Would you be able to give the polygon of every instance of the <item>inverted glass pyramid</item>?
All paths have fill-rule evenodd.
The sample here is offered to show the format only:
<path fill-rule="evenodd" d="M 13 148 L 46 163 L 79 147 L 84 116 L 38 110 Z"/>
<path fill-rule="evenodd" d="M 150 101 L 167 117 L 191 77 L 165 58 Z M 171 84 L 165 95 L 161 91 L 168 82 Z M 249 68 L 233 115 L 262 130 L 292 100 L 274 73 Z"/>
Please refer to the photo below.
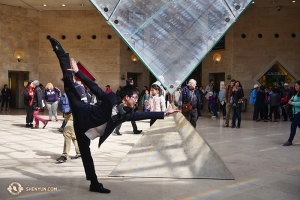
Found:
<path fill-rule="evenodd" d="M 90 0 L 97 10 L 100 12 L 110 25 L 121 37 L 140 59 L 151 72 L 166 88 L 172 94 L 176 89 L 192 72 L 221 38 L 247 7 L 251 4 L 252 0 Z"/>

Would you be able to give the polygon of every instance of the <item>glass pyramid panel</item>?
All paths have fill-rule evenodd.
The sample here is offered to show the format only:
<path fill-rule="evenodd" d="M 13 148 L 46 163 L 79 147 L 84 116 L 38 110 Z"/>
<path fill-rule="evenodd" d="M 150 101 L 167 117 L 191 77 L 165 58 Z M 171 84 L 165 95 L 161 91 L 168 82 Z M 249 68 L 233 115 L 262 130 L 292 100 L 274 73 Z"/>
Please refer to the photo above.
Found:
<path fill-rule="evenodd" d="M 171 0 L 128 0 L 124 1 L 102 0 L 90 0 L 111 26 L 135 53 L 151 72 L 165 87 L 170 93 L 174 92 L 199 64 L 233 24 L 242 12 L 251 4 L 251 0 Z M 109 3 L 110 9 L 107 9 Z M 114 8 L 113 12 L 110 8 Z"/>

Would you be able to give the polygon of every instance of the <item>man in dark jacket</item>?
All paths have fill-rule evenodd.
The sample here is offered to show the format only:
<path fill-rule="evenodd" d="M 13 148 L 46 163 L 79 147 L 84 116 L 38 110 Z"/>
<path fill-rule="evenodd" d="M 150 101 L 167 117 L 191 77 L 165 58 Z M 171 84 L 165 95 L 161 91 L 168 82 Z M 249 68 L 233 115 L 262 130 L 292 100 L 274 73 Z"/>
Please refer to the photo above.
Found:
<path fill-rule="evenodd" d="M 182 89 L 181 96 L 182 108 L 184 105 L 185 104 L 190 103 L 192 106 L 192 110 L 185 113 L 183 108 L 182 113 L 186 118 L 192 125 L 192 126 L 196 128 L 196 124 L 198 116 L 198 109 L 201 109 L 201 101 L 200 97 L 199 92 L 196 88 L 196 84 L 197 84 L 196 80 L 192 79 L 190 79 L 187 86 L 186 86 Z"/>
<path fill-rule="evenodd" d="M 1 92 L 2 103 L 1 106 L 1 111 L 5 110 L 8 111 L 9 109 L 9 102 L 11 94 L 10 89 L 9 89 L 7 84 L 5 84 Z M 4 102 L 6 106 L 4 110 Z"/>
<path fill-rule="evenodd" d="M 99 134 L 99 147 L 102 144 L 118 125 L 126 121 L 140 120 L 153 118 L 160 119 L 164 118 L 164 112 L 148 112 L 144 113 L 138 112 L 133 112 L 133 108 L 138 98 L 138 95 L 134 86 L 127 85 L 121 89 L 120 94 L 123 103 L 117 106 L 117 97 L 114 92 L 106 93 L 95 83 L 87 77 L 79 70 L 75 60 L 71 58 L 71 66 L 70 61 L 69 54 L 65 52 L 59 42 L 53 38 L 50 38 L 51 45 L 59 60 L 63 75 L 64 87 L 66 93 L 68 97 L 74 120 L 74 129 L 81 154 L 82 160 L 86 175 L 86 179 L 91 181 L 90 187 L 90 191 L 104 193 L 110 193 L 110 190 L 104 188 L 102 184 L 98 182 L 98 181 L 90 149 L 90 139 L 96 138 L 92 134 Z M 72 71 L 82 81 L 101 102 L 100 106 L 95 106 L 82 102 L 74 86 Z"/>

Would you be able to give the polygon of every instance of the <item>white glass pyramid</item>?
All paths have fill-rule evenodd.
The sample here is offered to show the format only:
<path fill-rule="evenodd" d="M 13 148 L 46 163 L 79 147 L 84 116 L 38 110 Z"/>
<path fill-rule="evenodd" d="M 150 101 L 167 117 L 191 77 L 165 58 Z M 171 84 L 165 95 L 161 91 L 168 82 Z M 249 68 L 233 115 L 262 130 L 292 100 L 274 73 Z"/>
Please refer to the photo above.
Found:
<path fill-rule="evenodd" d="M 173 93 L 176 89 L 193 71 L 222 37 L 247 7 L 251 4 L 252 0 L 90 0 L 95 7 L 103 16 L 111 26 L 135 53 L 156 78 L 162 83 L 169 92 Z"/>

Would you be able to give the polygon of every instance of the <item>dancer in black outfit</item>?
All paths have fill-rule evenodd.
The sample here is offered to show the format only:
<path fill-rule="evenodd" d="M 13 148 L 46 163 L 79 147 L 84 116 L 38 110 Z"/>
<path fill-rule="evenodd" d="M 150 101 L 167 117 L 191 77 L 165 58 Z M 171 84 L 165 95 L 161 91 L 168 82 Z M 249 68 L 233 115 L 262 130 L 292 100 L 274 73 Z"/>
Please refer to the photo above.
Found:
<path fill-rule="evenodd" d="M 53 38 L 50 38 L 51 45 L 59 60 L 63 75 L 64 87 L 66 93 L 68 97 L 74 120 L 74 128 L 78 143 L 82 158 L 82 160 L 86 175 L 86 179 L 91 181 L 90 187 L 90 191 L 104 193 L 110 193 L 110 190 L 104 188 L 102 184 L 98 182 L 97 176 L 95 172 L 94 164 L 89 147 L 91 138 L 87 137 L 89 132 L 99 133 L 99 147 L 113 131 L 116 127 L 118 125 L 126 121 L 132 121 L 155 118 L 160 119 L 164 118 L 164 112 L 133 112 L 133 107 L 138 99 L 138 95 L 135 87 L 128 85 L 122 88 L 120 92 L 120 96 L 123 103 L 117 102 L 117 96 L 112 92 L 108 94 L 104 92 L 101 88 L 87 77 L 79 70 L 75 60 L 71 58 L 71 64 L 70 61 L 69 54 L 65 52 L 59 42 Z M 84 82 L 91 91 L 101 102 L 100 106 L 94 106 L 81 101 L 81 98 L 75 88 L 73 80 L 73 72 L 83 82 Z M 169 114 L 176 112 L 173 110 L 169 110 Z"/>

